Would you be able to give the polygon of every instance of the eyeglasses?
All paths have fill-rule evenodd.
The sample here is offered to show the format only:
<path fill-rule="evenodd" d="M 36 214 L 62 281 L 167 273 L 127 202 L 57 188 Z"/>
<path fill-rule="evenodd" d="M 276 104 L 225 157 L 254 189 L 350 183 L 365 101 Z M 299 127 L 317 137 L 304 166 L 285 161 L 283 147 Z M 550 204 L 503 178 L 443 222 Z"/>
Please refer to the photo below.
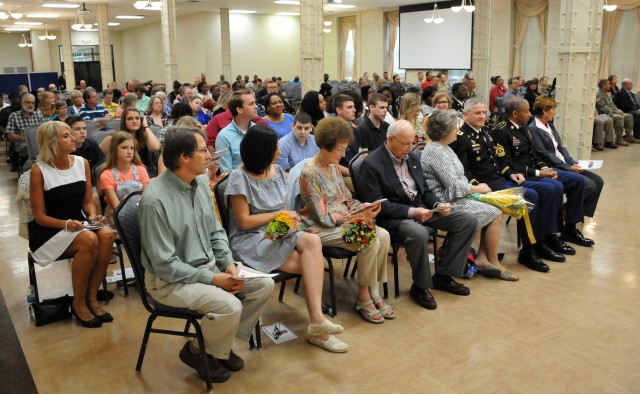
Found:
<path fill-rule="evenodd" d="M 195 152 L 199 152 L 205 154 L 205 155 L 210 152 L 209 151 L 206 147 L 201 149 L 196 149 Z"/>
<path fill-rule="evenodd" d="M 395 135 L 392 135 L 392 136 L 404 150 L 412 150 L 413 147 L 412 144 L 408 144 L 408 145 L 403 144 L 399 141 Z"/>
<path fill-rule="evenodd" d="M 334 151 L 341 154 L 345 154 L 348 149 L 349 148 L 334 148 Z"/>
<path fill-rule="evenodd" d="M 449 101 L 445 101 L 447 100 L 443 101 L 437 101 L 436 104 L 449 104 Z"/>

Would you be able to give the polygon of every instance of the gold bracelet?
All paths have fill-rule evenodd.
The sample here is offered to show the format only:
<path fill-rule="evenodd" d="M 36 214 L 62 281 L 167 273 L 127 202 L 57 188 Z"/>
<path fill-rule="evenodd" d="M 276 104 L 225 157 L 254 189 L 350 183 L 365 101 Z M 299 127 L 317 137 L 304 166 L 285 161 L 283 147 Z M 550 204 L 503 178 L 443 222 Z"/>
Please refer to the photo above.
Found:
<path fill-rule="evenodd" d="M 68 229 L 68 224 L 71 220 L 72 219 L 68 219 L 65 223 L 65 227 L 63 228 L 67 231 L 71 231 Z"/>

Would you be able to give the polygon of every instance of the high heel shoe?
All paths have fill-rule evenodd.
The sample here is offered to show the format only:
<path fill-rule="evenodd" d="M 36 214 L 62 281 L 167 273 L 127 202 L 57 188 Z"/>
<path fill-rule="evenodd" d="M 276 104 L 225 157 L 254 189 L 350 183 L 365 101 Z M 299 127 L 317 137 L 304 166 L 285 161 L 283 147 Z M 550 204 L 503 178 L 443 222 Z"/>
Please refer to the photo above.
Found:
<path fill-rule="evenodd" d="M 104 323 L 109 322 L 113 322 L 114 319 L 110 313 L 106 312 L 104 314 L 100 315 L 96 314 L 92 308 L 90 307 L 88 307 L 88 308 L 93 315 L 102 322 Z"/>
<path fill-rule="evenodd" d="M 83 327 L 90 328 L 97 328 L 102 326 L 103 322 L 99 319 L 95 317 L 90 320 L 84 320 L 79 317 L 72 306 L 71 309 L 71 313 L 76 317 L 76 321 L 80 322 L 81 323 Z"/>

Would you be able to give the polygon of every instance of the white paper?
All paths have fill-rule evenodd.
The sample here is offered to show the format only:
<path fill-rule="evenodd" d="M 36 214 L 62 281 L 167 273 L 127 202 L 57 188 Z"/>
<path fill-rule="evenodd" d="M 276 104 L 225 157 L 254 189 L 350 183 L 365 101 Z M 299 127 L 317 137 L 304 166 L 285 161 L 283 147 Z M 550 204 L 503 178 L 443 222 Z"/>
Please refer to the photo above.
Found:
<path fill-rule="evenodd" d="M 297 337 L 283 322 L 279 322 L 268 326 L 261 327 L 263 331 L 274 343 L 278 344 L 297 338 Z M 279 333 L 276 336 L 276 327 Z"/>
<path fill-rule="evenodd" d="M 252 272 L 242 269 L 238 272 L 238 275 L 232 278 L 238 280 L 256 278 L 271 278 L 276 276 L 279 274 L 272 274 L 256 272 Z"/>
<path fill-rule="evenodd" d="M 370 207 L 371 207 L 388 200 L 385 198 L 369 203 L 364 203 L 359 206 L 348 214 L 352 215 Z"/>
<path fill-rule="evenodd" d="M 579 160 L 578 164 L 582 169 L 586 170 L 599 169 L 601 168 L 603 164 L 603 160 Z"/>

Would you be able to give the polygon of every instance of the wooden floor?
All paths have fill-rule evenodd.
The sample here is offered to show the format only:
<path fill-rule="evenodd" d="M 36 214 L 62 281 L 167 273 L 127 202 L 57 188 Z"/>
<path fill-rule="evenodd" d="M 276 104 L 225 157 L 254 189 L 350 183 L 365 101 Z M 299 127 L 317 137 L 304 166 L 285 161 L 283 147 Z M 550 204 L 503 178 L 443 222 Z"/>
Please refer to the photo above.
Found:
<path fill-rule="evenodd" d="M 306 313 L 302 296 L 294 294 L 290 285 L 281 304 L 275 292 L 263 316 L 265 325 L 282 320 L 299 338 L 277 346 L 264 336 L 264 349 L 253 353 L 244 342 L 237 341 L 234 349 L 245 361 L 246 368 L 215 388 L 218 393 L 295 392 L 385 393 L 390 392 L 457 393 L 640 393 L 640 305 L 638 243 L 640 220 L 637 204 L 640 193 L 640 144 L 593 154 L 593 159 L 605 159 L 604 168 L 598 172 L 605 178 L 605 188 L 595 218 L 586 221 L 583 232 L 598 243 L 594 248 L 582 248 L 564 264 L 552 263 L 550 274 L 535 273 L 516 263 L 515 225 L 504 226 L 501 250 L 507 253 L 503 263 L 522 278 L 515 283 L 479 278 L 464 282 L 473 290 L 470 297 L 459 297 L 435 291 L 438 309 L 431 312 L 418 307 L 409 297 L 410 273 L 406 260 L 401 256 L 400 298 L 390 300 L 399 318 L 380 325 L 367 324 L 350 309 L 356 294 L 356 281 L 342 278 L 342 265 L 337 263 L 338 277 L 339 311 L 336 321 L 347 329 L 340 337 L 352 347 L 347 354 L 331 354 L 305 343 Z M 205 391 L 204 383 L 177 358 L 184 339 L 152 335 L 141 374 L 134 369 L 147 317 L 135 288 L 126 299 L 121 290 L 113 288 L 117 296 L 105 308 L 115 316 L 115 322 L 90 331 L 67 320 L 37 329 L 30 320 L 26 304 L 28 282 L 26 256 L 27 242 L 17 236 L 16 173 L 10 173 L 0 155 L 0 287 L 39 393 L 188 393 Z M 57 263 L 37 271 L 42 298 L 71 293 L 68 263 Z M 5 380 L 0 383 L 0 392 L 11 392 Z"/>

